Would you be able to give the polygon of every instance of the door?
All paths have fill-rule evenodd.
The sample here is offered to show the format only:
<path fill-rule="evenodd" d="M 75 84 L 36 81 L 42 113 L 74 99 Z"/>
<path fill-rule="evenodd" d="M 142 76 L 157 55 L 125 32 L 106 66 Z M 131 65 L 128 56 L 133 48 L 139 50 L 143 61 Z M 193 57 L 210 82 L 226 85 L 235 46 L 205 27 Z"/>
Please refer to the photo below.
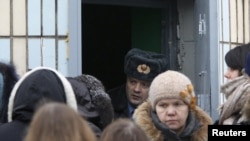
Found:
<path fill-rule="evenodd" d="M 125 75 L 123 71 L 124 67 L 124 57 L 128 50 L 132 48 L 139 48 L 152 51 L 158 52 L 162 52 L 168 54 L 166 51 L 168 49 L 162 49 L 167 44 L 164 44 L 166 37 L 162 35 L 165 33 L 165 26 L 162 26 L 163 14 L 164 9 L 157 7 L 148 7 L 125 5 L 95 4 L 83 3 L 82 8 L 82 45 L 83 43 L 82 52 L 82 72 L 88 74 L 94 75 L 103 82 L 104 86 L 108 89 L 119 86 L 125 82 Z"/>

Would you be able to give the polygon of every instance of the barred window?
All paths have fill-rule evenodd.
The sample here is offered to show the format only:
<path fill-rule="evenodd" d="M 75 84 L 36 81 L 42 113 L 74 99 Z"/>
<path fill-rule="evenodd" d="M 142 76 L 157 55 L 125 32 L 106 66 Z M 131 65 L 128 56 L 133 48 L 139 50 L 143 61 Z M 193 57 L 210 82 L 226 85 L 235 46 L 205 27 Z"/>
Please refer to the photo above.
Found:
<path fill-rule="evenodd" d="M 245 44 L 249 42 L 249 0 L 223 0 L 219 1 L 219 20 L 220 32 L 219 30 L 220 37 L 219 41 L 220 55 L 220 72 L 221 72 L 220 76 L 221 76 L 220 80 L 220 84 L 224 84 L 226 81 L 225 77 L 224 79 L 224 74 L 227 70 L 227 66 L 224 59 L 226 53 L 231 49 L 237 46 Z M 225 99 L 221 94 L 221 102 L 225 102 Z"/>
<path fill-rule="evenodd" d="M 22 75 L 28 70 L 33 68 L 37 66 L 45 66 L 53 68 L 58 70 L 67 76 L 68 56 L 68 0 L 0 0 L 0 53 L 1 51 L 0 61 L 8 62 L 13 61 L 17 68 L 18 73 Z"/>

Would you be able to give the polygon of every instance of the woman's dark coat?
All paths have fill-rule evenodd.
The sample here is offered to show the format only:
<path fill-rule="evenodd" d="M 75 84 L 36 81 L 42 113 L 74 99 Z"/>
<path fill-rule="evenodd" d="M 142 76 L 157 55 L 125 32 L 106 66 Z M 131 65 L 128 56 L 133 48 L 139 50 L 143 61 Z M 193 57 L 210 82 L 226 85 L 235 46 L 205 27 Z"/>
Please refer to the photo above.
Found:
<path fill-rule="evenodd" d="M 60 74 L 56 71 L 49 68 L 43 67 L 37 67 L 30 71 L 25 74 L 16 84 L 13 89 L 9 100 L 8 111 L 8 123 L 5 123 L 0 126 L 0 141 L 22 141 L 25 135 L 28 126 L 31 121 L 37 106 L 42 103 L 51 101 L 65 103 L 77 111 L 77 106 L 75 96 L 72 88 L 70 84 L 65 77 Z"/>

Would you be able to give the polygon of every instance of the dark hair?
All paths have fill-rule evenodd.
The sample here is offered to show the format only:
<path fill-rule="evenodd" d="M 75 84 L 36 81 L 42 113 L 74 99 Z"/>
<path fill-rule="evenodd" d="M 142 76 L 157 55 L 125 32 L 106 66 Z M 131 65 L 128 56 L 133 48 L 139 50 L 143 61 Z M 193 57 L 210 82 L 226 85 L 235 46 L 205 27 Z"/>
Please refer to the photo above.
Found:
<path fill-rule="evenodd" d="M 248 53 L 250 50 L 250 43 L 247 44 L 239 46 L 236 47 L 227 52 L 225 56 L 225 61 L 228 67 L 229 67 L 235 70 L 239 70 L 239 72 L 241 72 L 245 65 L 246 61 L 246 57 Z"/>
<path fill-rule="evenodd" d="M 106 127 L 101 136 L 99 141 L 136 141 L 147 141 L 149 140 L 146 134 L 133 120 L 125 118 L 119 118 Z"/>

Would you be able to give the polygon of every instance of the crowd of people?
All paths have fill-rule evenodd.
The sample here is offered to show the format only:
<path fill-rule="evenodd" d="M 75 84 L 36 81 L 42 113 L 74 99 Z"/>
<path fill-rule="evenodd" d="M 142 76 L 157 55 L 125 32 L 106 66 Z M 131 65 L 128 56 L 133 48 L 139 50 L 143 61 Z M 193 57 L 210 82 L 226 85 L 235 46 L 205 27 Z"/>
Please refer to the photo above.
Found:
<path fill-rule="evenodd" d="M 217 120 L 213 121 L 209 114 L 196 104 L 197 97 L 195 93 L 195 87 L 187 75 L 175 70 L 171 70 L 169 66 L 169 61 L 164 54 L 133 48 L 124 56 L 124 73 L 126 76 L 126 81 L 122 86 L 108 90 L 106 90 L 102 82 L 94 76 L 88 74 L 84 74 L 74 77 L 66 77 L 56 70 L 51 68 L 38 66 L 29 71 L 21 77 L 17 74 L 16 69 L 13 63 L 0 63 L 0 139 L 6 141 L 95 141 L 115 141 L 119 140 L 134 141 L 177 141 L 181 140 L 190 141 L 207 141 L 208 135 L 208 125 L 243 125 L 250 124 L 250 44 L 238 46 L 231 50 L 225 55 L 225 59 L 228 69 L 224 76 L 229 80 L 221 86 L 221 93 L 225 96 L 226 100 L 219 108 L 219 116 Z"/>

